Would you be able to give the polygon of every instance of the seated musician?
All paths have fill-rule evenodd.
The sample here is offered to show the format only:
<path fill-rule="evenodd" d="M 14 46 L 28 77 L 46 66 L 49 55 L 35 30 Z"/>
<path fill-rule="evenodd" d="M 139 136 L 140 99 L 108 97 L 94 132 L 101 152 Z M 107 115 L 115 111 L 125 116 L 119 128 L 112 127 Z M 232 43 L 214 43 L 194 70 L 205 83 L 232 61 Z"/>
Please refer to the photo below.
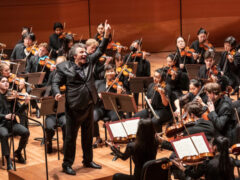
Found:
<path fill-rule="evenodd" d="M 239 160 L 235 160 L 231 157 L 229 155 L 229 148 L 228 150 L 229 145 L 229 141 L 226 137 L 220 136 L 219 136 L 214 139 L 212 144 L 215 155 L 213 159 L 204 161 L 203 163 L 199 164 L 196 166 L 192 166 L 184 167 L 182 163 L 181 162 L 177 162 L 173 160 L 174 164 L 181 170 L 183 171 L 186 176 L 196 179 L 201 178 L 199 177 L 204 176 L 206 180 L 216 180 L 214 179 L 221 180 L 233 180 L 235 179 L 234 174 L 234 166 L 235 166 L 239 167 L 240 165 Z"/>
<path fill-rule="evenodd" d="M 157 69 L 154 73 L 154 82 L 149 85 L 147 91 L 147 97 L 156 113 L 159 117 L 157 120 L 154 116 L 152 119 L 154 127 L 155 128 L 157 132 L 161 132 L 163 123 L 164 123 L 168 122 L 172 120 L 172 114 L 170 110 L 169 103 L 169 99 L 171 99 L 171 91 L 166 84 L 165 80 L 166 76 L 166 74 L 163 69 Z M 149 116 L 149 111 L 146 109 L 143 110 L 138 112 L 133 116 L 135 117 L 148 118 Z"/>
<path fill-rule="evenodd" d="M 190 81 L 189 88 L 189 93 L 186 94 L 175 100 L 174 102 L 176 109 L 175 113 L 176 115 L 180 115 L 180 106 L 182 107 L 189 102 L 193 101 L 194 99 L 203 105 L 204 103 L 207 104 L 208 98 L 206 94 L 202 88 L 203 88 L 200 81 L 195 79 L 191 79 Z"/>
<path fill-rule="evenodd" d="M 183 37 L 182 38 L 181 36 L 177 38 L 176 47 L 177 47 L 177 51 L 176 62 L 177 60 L 176 66 L 180 68 L 183 72 L 186 72 L 185 64 L 194 64 L 193 54 L 188 48 L 190 47 L 186 47 L 186 43 Z"/>
<path fill-rule="evenodd" d="M 220 71 L 216 65 L 214 65 L 215 63 L 214 56 L 214 52 L 211 50 L 207 50 L 204 54 L 204 60 L 205 64 L 201 66 L 199 70 L 198 77 L 204 82 L 216 82 L 220 84 L 221 86 L 221 90 L 224 92 L 226 92 L 229 84 L 229 80 L 226 76 L 221 74 Z"/>
<path fill-rule="evenodd" d="M 100 23 L 99 25 L 98 23 L 97 30 L 97 34 L 96 34 L 94 39 L 100 44 L 103 38 L 104 34 L 104 23 Z"/>
<path fill-rule="evenodd" d="M 156 159 L 158 144 L 155 138 L 155 132 L 154 127 L 151 120 L 149 119 L 145 119 L 147 120 L 143 120 L 139 121 L 139 124 L 136 136 L 136 140 L 133 142 L 128 143 L 126 149 L 124 153 L 121 153 L 118 149 L 113 146 L 111 148 L 115 155 L 123 160 L 127 160 L 131 155 L 135 166 L 133 175 L 129 175 L 120 173 L 114 174 L 113 179 L 114 180 L 124 180 L 128 179 L 135 180 L 140 180 L 141 175 L 143 166 L 147 161 Z"/>
<path fill-rule="evenodd" d="M 71 58 L 70 55 L 70 50 L 74 43 L 74 38 L 72 34 L 68 34 L 63 38 L 63 42 L 62 46 L 58 51 L 58 56 L 65 56 L 68 60 L 72 60 L 69 58 Z"/>
<path fill-rule="evenodd" d="M 104 117 L 108 117 L 112 120 L 110 121 L 115 121 L 119 119 L 115 111 L 111 110 L 106 110 L 104 107 L 102 99 L 101 92 L 110 92 L 117 93 L 121 94 L 123 90 L 121 89 L 123 88 L 117 85 L 112 85 L 111 82 L 113 82 L 115 79 L 116 74 L 114 66 L 110 65 L 107 65 L 105 68 L 105 79 L 103 80 L 99 80 L 99 82 L 95 82 L 97 91 L 98 93 L 98 99 L 97 103 L 94 108 L 94 137 L 96 137 L 96 140 L 92 147 L 96 147 L 95 148 L 99 145 L 98 144 L 102 142 L 102 140 L 100 137 L 99 130 L 98 121 Z"/>
<path fill-rule="evenodd" d="M 65 139 L 66 123 L 66 118 L 65 113 L 60 113 L 56 115 L 58 119 L 56 121 L 56 116 L 55 114 L 49 115 L 46 116 L 45 123 L 47 143 L 47 153 L 52 153 L 52 140 L 55 133 L 55 129 L 58 125 L 59 126 L 62 128 L 62 133 L 63 143 Z M 47 88 L 45 92 L 44 97 L 47 97 L 52 95 L 52 92 L 51 87 L 52 81 L 56 72 L 56 66 L 57 65 L 67 60 L 65 56 L 58 56 L 56 60 L 56 64 L 51 67 L 51 73 L 50 73 L 48 81 L 46 85 Z M 64 87 L 61 92 L 62 93 L 64 93 L 65 92 Z M 60 89 L 61 91 L 61 86 Z"/>
<path fill-rule="evenodd" d="M 27 51 L 27 48 L 31 49 L 30 47 L 32 46 L 34 41 L 35 41 L 35 37 L 34 33 L 25 33 L 23 36 L 23 43 L 18 43 L 14 48 L 11 55 L 10 59 L 12 60 L 21 59 L 25 59 L 27 57 L 28 60 L 33 54 L 31 53 L 33 52 Z"/>
<path fill-rule="evenodd" d="M 58 55 L 59 51 L 60 47 L 61 49 L 63 45 L 63 40 L 65 39 L 61 36 L 63 32 L 64 27 L 63 26 L 60 22 L 55 22 L 53 28 L 54 32 L 49 38 L 49 49 L 52 49 L 51 56 L 51 58 L 56 59 Z"/>
<path fill-rule="evenodd" d="M 229 84 L 234 90 L 235 91 L 231 94 L 233 95 L 238 91 L 240 83 L 240 79 L 238 75 L 238 63 L 240 59 L 240 56 L 238 52 L 236 52 L 236 39 L 232 36 L 230 36 L 226 38 L 224 44 L 224 50 L 225 50 L 222 54 L 221 59 L 218 65 L 218 69 L 219 68 L 222 75 L 226 75 L 229 79 Z"/>
<path fill-rule="evenodd" d="M 0 135 L 2 151 L 2 155 L 6 157 L 7 163 L 7 170 L 11 170 L 14 168 L 13 167 L 10 156 L 10 150 L 8 142 L 8 136 L 11 131 L 14 135 L 18 135 L 21 137 L 19 143 L 19 145 L 17 149 L 14 153 L 15 153 L 15 157 L 17 158 L 19 163 L 25 164 L 25 160 L 22 156 L 21 151 L 25 148 L 28 141 L 28 138 L 30 134 L 28 129 L 22 125 L 18 123 L 17 124 L 16 115 L 20 116 L 23 111 L 27 108 L 27 105 L 29 101 L 29 98 L 26 98 L 24 104 L 20 106 L 17 102 L 16 106 L 14 110 L 14 104 L 15 98 L 11 100 L 8 100 L 6 96 L 9 87 L 9 83 L 7 78 L 2 76 L 0 76 Z"/>
<path fill-rule="evenodd" d="M 182 95 L 182 88 L 183 84 L 182 71 L 178 68 L 176 66 L 176 54 L 169 54 L 166 59 L 167 63 L 167 67 L 165 67 L 165 69 L 167 72 L 166 81 L 169 85 L 174 96 L 179 97 Z M 188 86 L 188 84 L 184 84 L 184 86 Z"/>
<path fill-rule="evenodd" d="M 130 54 L 126 54 L 124 60 L 124 62 L 125 64 L 128 59 L 128 62 L 137 62 L 137 68 L 136 77 L 149 77 L 150 75 L 150 63 L 146 58 L 148 53 L 144 51 L 141 51 L 141 46 L 142 42 L 140 40 L 136 40 L 134 41 L 133 41 L 129 49 L 133 54 L 131 57 Z M 134 96 L 136 104 L 138 105 L 138 101 L 139 93 L 134 93 Z"/>
<path fill-rule="evenodd" d="M 195 50 L 195 53 L 193 53 L 193 58 L 194 56 L 195 63 L 200 64 L 204 64 L 204 58 L 203 56 L 206 50 L 204 49 L 209 49 L 207 43 L 206 45 L 207 41 L 207 31 L 205 29 L 201 28 L 200 28 L 197 34 L 198 39 L 193 42 L 192 43 L 190 47 L 190 48 Z"/>
<path fill-rule="evenodd" d="M 24 36 L 22 35 L 29 33 L 30 33 L 30 28 L 28 27 L 22 27 L 21 36 L 21 40 L 19 40 L 17 44 L 25 42 L 24 41 Z"/>
<path fill-rule="evenodd" d="M 208 104 L 207 102 L 209 112 L 208 116 L 209 120 L 213 123 L 216 130 L 218 132 L 223 136 L 228 137 L 230 141 L 230 145 L 232 144 L 233 140 L 233 130 L 236 124 L 236 120 L 233 117 L 233 107 L 231 99 L 225 95 L 221 93 L 221 88 L 219 84 L 215 83 L 209 83 L 205 85 L 205 90 L 208 97 Z"/>
<path fill-rule="evenodd" d="M 43 72 L 41 71 L 46 72 L 42 85 L 38 85 L 38 87 L 40 87 L 45 86 L 48 80 L 48 78 L 50 73 L 50 69 L 46 67 L 46 62 L 45 60 L 49 59 L 48 54 L 48 48 L 49 48 L 47 43 L 41 43 L 40 45 L 39 43 L 38 55 L 32 56 L 27 63 L 27 65 L 25 71 L 26 73 Z M 36 108 L 36 115 L 38 119 L 40 117 L 40 113 L 39 108 L 37 104 L 36 100 L 31 100 L 31 104 L 33 108 Z M 28 89 L 28 93 L 29 92 L 32 90 Z M 41 63 L 41 62 L 44 62 L 42 66 Z"/>

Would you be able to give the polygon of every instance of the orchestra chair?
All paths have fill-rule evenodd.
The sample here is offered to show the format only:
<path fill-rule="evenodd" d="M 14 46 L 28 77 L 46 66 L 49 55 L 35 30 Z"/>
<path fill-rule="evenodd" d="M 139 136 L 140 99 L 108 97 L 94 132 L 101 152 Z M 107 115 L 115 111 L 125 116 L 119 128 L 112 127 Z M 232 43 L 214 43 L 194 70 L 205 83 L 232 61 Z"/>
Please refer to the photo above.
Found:
<path fill-rule="evenodd" d="M 167 158 L 162 158 L 160 159 L 147 161 L 143 166 L 143 167 L 140 180 L 160 180 L 158 179 L 164 180 L 168 180 L 170 175 L 171 175 L 170 170 L 170 164 L 169 166 L 170 160 Z"/>
<path fill-rule="evenodd" d="M 112 120 L 108 117 L 103 117 L 105 118 L 102 118 L 103 123 L 104 122 L 103 126 L 105 133 L 105 143 L 108 139 L 107 132 L 106 123 Z M 108 145 L 106 142 L 105 144 L 106 148 Z"/>

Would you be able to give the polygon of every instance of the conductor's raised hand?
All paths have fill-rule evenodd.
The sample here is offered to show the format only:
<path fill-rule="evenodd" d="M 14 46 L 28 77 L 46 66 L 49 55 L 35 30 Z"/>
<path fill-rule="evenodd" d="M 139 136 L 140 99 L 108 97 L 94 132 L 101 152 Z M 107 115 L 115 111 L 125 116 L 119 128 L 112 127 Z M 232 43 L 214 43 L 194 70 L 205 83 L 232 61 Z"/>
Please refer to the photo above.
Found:
<path fill-rule="evenodd" d="M 108 23 L 106 19 L 105 22 L 105 27 L 104 25 L 105 31 L 104 38 L 109 38 L 109 36 L 111 32 L 111 27 Z"/>

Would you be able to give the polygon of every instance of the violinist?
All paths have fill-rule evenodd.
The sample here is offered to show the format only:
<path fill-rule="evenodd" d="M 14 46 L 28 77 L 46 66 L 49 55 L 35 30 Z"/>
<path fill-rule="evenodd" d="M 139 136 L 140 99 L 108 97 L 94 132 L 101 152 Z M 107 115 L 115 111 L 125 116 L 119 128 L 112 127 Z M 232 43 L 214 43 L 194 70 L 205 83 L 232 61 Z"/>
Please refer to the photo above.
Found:
<path fill-rule="evenodd" d="M 186 47 L 186 43 L 183 37 L 181 37 L 181 36 L 177 38 L 177 45 L 176 43 L 177 49 L 177 58 L 176 56 L 177 61 L 176 66 L 180 68 L 183 72 L 186 72 L 185 64 L 194 64 L 193 53 L 196 52 L 192 49 L 189 49 L 189 47 Z"/>
<path fill-rule="evenodd" d="M 57 116 L 58 120 L 56 120 L 56 116 L 55 114 L 49 115 L 47 115 L 45 121 L 45 125 L 47 144 L 47 153 L 51 154 L 53 152 L 52 145 L 52 140 L 55 133 L 55 130 L 56 126 L 60 126 L 62 129 L 62 133 L 63 143 L 65 140 L 66 122 L 66 118 L 65 113 L 58 113 Z M 55 65 L 55 68 L 52 68 L 49 77 L 48 81 L 46 85 L 47 88 L 45 92 L 44 97 L 52 96 L 52 91 L 51 86 L 55 73 L 56 75 L 56 67 Z M 64 56 L 58 56 L 56 60 L 56 64 L 57 65 L 61 63 L 66 61 L 66 57 Z M 62 93 L 65 93 L 65 91 L 62 91 Z M 57 122 L 58 124 L 58 125 L 56 124 Z"/>
<path fill-rule="evenodd" d="M 143 51 L 142 53 L 141 48 L 142 42 L 139 40 L 134 40 L 129 48 L 133 55 L 134 53 L 135 55 L 130 56 L 130 54 L 126 54 L 124 60 L 125 63 L 128 60 L 128 62 L 137 62 L 137 68 L 136 77 L 149 77 L 150 75 L 150 62 L 146 59 L 147 57 L 147 52 Z M 139 95 L 138 93 L 134 93 L 134 98 L 137 105 L 138 105 L 138 99 Z M 140 54 L 140 56 L 137 55 L 138 51 Z M 129 58 L 129 60 L 127 59 Z"/>
<path fill-rule="evenodd" d="M 63 39 L 65 38 L 60 38 L 60 37 L 63 32 L 63 27 L 62 23 L 58 22 L 55 22 L 53 28 L 54 32 L 49 38 L 49 47 L 52 51 L 51 54 L 51 58 L 56 59 L 58 55 L 59 51 L 59 50 L 63 45 Z"/>
<path fill-rule="evenodd" d="M 23 36 L 23 43 L 20 43 L 15 46 L 12 53 L 10 57 L 11 60 L 21 59 L 25 59 L 27 57 L 28 60 L 32 55 L 32 53 L 27 51 L 28 48 L 31 49 L 31 45 L 32 47 L 34 40 L 35 42 L 35 37 L 34 33 L 25 33 Z"/>
<path fill-rule="evenodd" d="M 22 43 L 24 42 L 24 38 L 23 35 L 27 33 L 30 33 L 30 28 L 28 27 L 22 27 L 21 37 L 21 41 L 20 39 L 17 44 Z"/>
<path fill-rule="evenodd" d="M 14 135 L 18 135 L 21 137 L 20 140 L 19 145 L 17 149 L 14 153 L 15 153 L 15 157 L 17 158 L 19 163 L 25 164 L 26 162 L 24 158 L 22 156 L 21 151 L 25 148 L 30 134 L 28 129 L 22 125 L 18 123 L 17 124 L 16 115 L 20 116 L 23 111 L 27 108 L 27 105 L 29 101 L 29 97 L 28 99 L 27 97 L 23 105 L 16 104 L 16 108 L 17 109 L 13 110 L 14 104 L 14 99 L 9 101 L 6 96 L 9 87 L 9 83 L 7 78 L 2 76 L 0 76 L 0 136 L 2 149 L 2 153 L 5 157 L 7 161 L 7 170 L 13 170 L 13 167 L 10 156 L 10 150 L 8 142 L 8 136 L 9 130 L 11 133 L 11 129 Z M 11 121 L 13 121 L 13 127 L 11 127 Z M 14 114 L 12 113 L 15 112 Z"/>
<path fill-rule="evenodd" d="M 156 159 L 156 156 L 158 147 L 158 143 L 155 138 L 155 132 L 154 127 L 151 120 L 150 119 L 147 119 L 139 121 L 139 124 L 138 129 L 136 134 L 136 138 L 135 142 L 132 142 L 128 143 L 126 149 L 124 153 L 120 152 L 115 146 L 111 146 L 111 148 L 115 155 L 123 160 L 127 160 L 131 155 L 135 166 L 133 175 L 129 175 L 120 173 L 114 174 L 113 179 L 114 180 L 127 180 L 125 179 L 132 180 L 140 180 L 143 166 L 146 162 L 152 160 Z"/>
<path fill-rule="evenodd" d="M 238 63 L 240 60 L 240 56 L 238 52 L 236 52 L 236 39 L 232 36 L 230 36 L 226 38 L 224 44 L 224 50 L 226 50 L 222 53 L 220 63 L 219 61 L 218 67 L 220 70 L 221 74 L 227 76 L 229 79 L 229 84 L 234 90 L 235 91 L 231 94 L 233 95 L 237 92 L 239 88 L 240 80 L 238 74 Z"/>
<path fill-rule="evenodd" d="M 220 71 L 216 65 L 214 65 L 215 63 L 214 56 L 214 52 L 211 50 L 207 50 L 204 54 L 204 60 L 205 64 L 201 66 L 198 73 L 198 77 L 204 82 L 216 82 L 220 84 L 221 86 L 222 91 L 225 92 L 229 84 L 229 80 L 226 76 L 221 74 Z"/>
<path fill-rule="evenodd" d="M 154 73 L 154 82 L 149 85 L 147 91 L 147 97 L 156 113 L 159 117 L 157 120 L 154 116 L 152 119 L 154 127 L 155 128 L 157 132 L 161 132 L 163 123 L 169 122 L 172 120 L 172 116 L 169 105 L 169 100 L 171 100 L 171 91 L 165 81 L 166 75 L 165 71 L 162 69 L 157 69 Z M 133 116 L 135 117 L 148 118 L 149 116 L 149 111 L 146 109 L 143 110 L 138 112 Z"/>
<path fill-rule="evenodd" d="M 109 92 L 122 94 L 122 88 L 117 86 L 116 87 L 111 84 L 115 79 L 116 78 L 116 74 L 114 66 L 110 65 L 106 65 L 108 66 L 105 66 L 105 79 L 103 80 L 99 80 L 95 82 L 96 87 L 98 94 L 98 99 L 97 103 L 94 108 L 94 137 L 96 137 L 96 140 L 93 145 L 94 148 L 98 147 L 99 144 L 102 143 L 102 139 L 100 137 L 98 122 L 100 120 L 104 117 L 108 117 L 112 120 L 110 121 L 114 121 L 118 120 L 118 117 L 114 110 L 106 110 L 104 107 L 102 99 L 101 92 L 106 92 L 109 87 L 109 86 L 113 86 L 109 89 Z"/>
<path fill-rule="evenodd" d="M 206 50 L 204 49 L 208 49 L 211 47 L 207 48 L 204 47 L 208 46 L 207 37 L 207 31 L 205 29 L 201 28 L 200 28 L 197 34 L 198 39 L 193 42 L 192 43 L 190 47 L 191 48 L 195 50 L 195 53 L 193 53 L 193 56 L 196 63 L 200 64 L 204 64 L 204 58 L 203 56 Z M 205 45 L 206 43 L 206 46 Z"/>
<path fill-rule="evenodd" d="M 229 148 L 229 142 L 227 138 L 222 136 L 215 137 L 212 144 L 215 155 L 213 159 L 204 161 L 201 165 L 200 163 L 197 167 L 190 166 L 188 167 L 184 167 L 182 163 L 179 163 L 175 161 L 173 161 L 176 166 L 181 170 L 183 171 L 185 175 L 192 178 L 197 179 L 204 175 L 206 180 L 235 180 L 234 173 L 234 166 L 235 166 L 239 167 L 240 165 L 238 160 L 234 160 L 233 158 L 229 156 L 229 152 L 228 146 Z"/>
<path fill-rule="evenodd" d="M 233 111 L 233 107 L 231 99 L 225 95 L 221 95 L 221 88 L 219 84 L 217 83 L 207 83 L 205 86 L 205 90 L 208 97 L 208 103 L 207 103 L 209 111 L 208 118 L 213 124 L 216 130 L 216 132 L 218 132 L 223 136 L 229 138 L 230 142 L 231 145 L 233 141 L 233 130 L 236 124 L 236 119 L 232 117 L 234 115 Z"/>
<path fill-rule="evenodd" d="M 74 38 L 72 34 L 67 34 L 63 40 L 63 42 L 62 46 L 59 50 L 58 52 L 58 56 L 64 56 L 69 60 L 71 60 L 71 57 L 69 56 L 69 52 L 74 43 Z"/>
<path fill-rule="evenodd" d="M 186 84 L 184 83 L 182 83 L 183 78 L 182 77 L 182 71 L 178 68 L 176 66 L 176 54 L 169 54 L 166 59 L 167 63 L 167 67 L 165 67 L 165 69 L 167 72 L 166 80 L 167 84 L 169 84 L 170 87 L 172 92 L 176 98 L 181 96 L 182 94 L 182 85 L 186 86 Z"/>
<path fill-rule="evenodd" d="M 104 34 L 104 23 L 100 23 L 99 25 L 98 23 L 97 30 L 97 34 L 96 34 L 94 39 L 100 44 L 103 38 Z"/>
<path fill-rule="evenodd" d="M 191 79 L 190 81 L 189 88 L 189 93 L 186 94 L 182 96 L 178 99 L 177 98 L 174 102 L 176 108 L 175 115 L 178 116 L 180 115 L 180 106 L 183 107 L 184 107 L 184 105 L 194 100 L 194 99 L 199 102 L 199 103 L 203 105 L 204 103 L 207 104 L 208 98 L 206 94 L 202 88 L 203 88 L 201 82 L 201 81 L 195 79 Z"/>

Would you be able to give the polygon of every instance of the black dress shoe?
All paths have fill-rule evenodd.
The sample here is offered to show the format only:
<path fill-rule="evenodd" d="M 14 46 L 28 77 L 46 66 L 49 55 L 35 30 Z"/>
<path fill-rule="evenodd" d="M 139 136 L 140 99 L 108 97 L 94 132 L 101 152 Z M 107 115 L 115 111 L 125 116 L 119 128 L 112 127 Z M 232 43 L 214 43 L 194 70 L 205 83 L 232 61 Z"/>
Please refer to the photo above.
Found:
<path fill-rule="evenodd" d="M 84 167 L 93 168 L 97 169 L 101 169 L 103 167 L 99 165 L 92 161 L 93 162 L 88 163 L 84 163 Z"/>
<path fill-rule="evenodd" d="M 48 142 L 47 145 L 47 153 L 50 154 L 53 152 L 52 146 L 52 142 Z"/>
<path fill-rule="evenodd" d="M 38 109 L 36 109 L 36 117 L 39 118 L 40 118 L 40 110 Z"/>
<path fill-rule="evenodd" d="M 94 148 L 100 147 L 98 146 L 103 142 L 101 138 L 99 138 L 94 142 L 93 147 Z"/>
<path fill-rule="evenodd" d="M 7 170 L 14 170 L 12 162 L 10 158 L 7 160 Z"/>
<path fill-rule="evenodd" d="M 18 162 L 22 164 L 26 164 L 26 162 L 21 153 L 19 153 L 15 152 L 15 156 L 18 160 Z"/>
<path fill-rule="evenodd" d="M 76 175 L 76 173 L 72 168 L 71 166 L 63 166 L 63 172 L 65 172 L 67 174 L 72 175 Z"/>

